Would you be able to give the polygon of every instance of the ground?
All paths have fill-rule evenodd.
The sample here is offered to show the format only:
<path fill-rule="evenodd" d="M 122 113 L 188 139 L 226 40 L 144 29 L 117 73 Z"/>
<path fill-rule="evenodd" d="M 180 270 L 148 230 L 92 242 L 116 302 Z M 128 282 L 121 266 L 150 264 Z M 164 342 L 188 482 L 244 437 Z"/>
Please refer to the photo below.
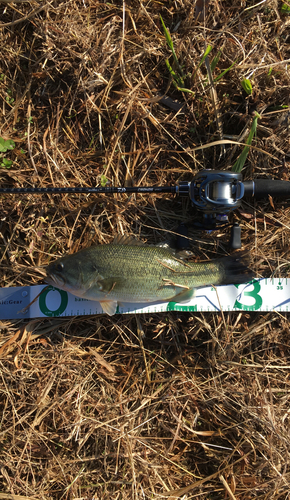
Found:
<path fill-rule="evenodd" d="M 1 416 L 0 441 L 0 499 L 84 499 L 151 499 L 166 498 L 222 500 L 287 499 L 290 495 L 289 391 L 290 345 L 288 313 L 259 313 L 245 311 L 222 313 L 168 313 L 2 321 L 0 334 Z M 0 139 L 1 187 L 30 187 L 176 185 L 206 168 L 231 171 L 242 152 L 258 112 L 256 134 L 241 167 L 245 179 L 261 178 L 289 180 L 290 1 L 185 0 L 167 1 L 136 0 L 104 2 L 93 0 L 16 1 L 0 0 Z M 151 244 L 158 243 L 175 234 L 180 221 L 188 224 L 193 260 L 205 260 L 228 254 L 229 227 L 224 227 L 209 233 L 192 225 L 198 216 L 188 199 L 170 195 L 1 194 L 1 287 L 41 284 L 44 267 L 55 258 L 96 243 L 109 243 L 118 235 L 131 235 Z M 230 217 L 241 225 L 243 251 L 252 258 L 251 267 L 257 277 L 289 277 L 289 239 L 290 213 L 288 200 L 270 199 L 245 201 Z"/>

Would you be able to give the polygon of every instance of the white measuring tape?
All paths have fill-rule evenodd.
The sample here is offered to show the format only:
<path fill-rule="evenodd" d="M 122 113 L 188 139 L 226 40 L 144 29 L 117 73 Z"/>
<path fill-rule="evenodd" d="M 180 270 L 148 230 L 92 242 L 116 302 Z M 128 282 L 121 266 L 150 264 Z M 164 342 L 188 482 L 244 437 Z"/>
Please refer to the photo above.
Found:
<path fill-rule="evenodd" d="M 258 311 L 263 312 L 276 310 L 282 312 L 290 311 L 290 279 L 285 278 L 281 279 L 269 279 L 253 280 L 244 284 L 213 287 L 206 287 L 197 289 L 195 297 L 185 303 L 177 303 L 173 302 L 148 304 L 124 304 L 118 307 L 117 313 L 148 313 L 172 311 L 201 312 L 234 311 Z M 0 319 L 12 319 L 46 317 L 60 317 L 102 314 L 103 310 L 98 302 L 79 298 L 69 293 L 50 286 L 41 294 L 46 285 L 39 285 L 35 286 L 4 288 L 0 289 Z"/>

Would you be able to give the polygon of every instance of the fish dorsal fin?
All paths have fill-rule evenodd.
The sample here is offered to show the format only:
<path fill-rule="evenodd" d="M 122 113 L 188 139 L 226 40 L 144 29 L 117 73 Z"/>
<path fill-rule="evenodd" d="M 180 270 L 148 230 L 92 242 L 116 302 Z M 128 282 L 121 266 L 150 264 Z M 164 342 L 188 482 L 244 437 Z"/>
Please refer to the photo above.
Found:
<path fill-rule="evenodd" d="M 143 246 L 146 244 L 145 243 L 135 238 L 134 236 L 130 235 L 119 235 L 115 237 L 112 243 L 114 245 L 119 245 L 138 246 Z"/>

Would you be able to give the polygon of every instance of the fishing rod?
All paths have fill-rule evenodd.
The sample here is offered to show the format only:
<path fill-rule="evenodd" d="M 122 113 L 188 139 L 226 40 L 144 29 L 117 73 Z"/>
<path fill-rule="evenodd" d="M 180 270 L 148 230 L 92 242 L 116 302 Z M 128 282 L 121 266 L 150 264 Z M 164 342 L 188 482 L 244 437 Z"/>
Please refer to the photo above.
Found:
<path fill-rule="evenodd" d="M 245 196 L 260 199 L 267 197 L 268 195 L 286 198 L 290 197 L 290 182 L 286 181 L 267 179 L 256 179 L 252 181 L 242 181 L 242 175 L 239 173 L 215 170 L 204 170 L 196 174 L 191 182 L 183 181 L 175 186 L 144 186 L 122 187 L 24 187 L 17 188 L 11 187 L 4 188 L 0 186 L 0 193 L 16 194 L 27 193 L 37 194 L 46 193 L 56 194 L 77 193 L 95 194 L 154 193 L 166 193 L 177 194 L 185 196 L 189 195 L 194 205 L 203 209 L 212 205 L 220 205 L 220 203 L 231 209 L 236 208 L 236 204 Z M 202 203 L 198 201 L 199 197 Z"/>
<path fill-rule="evenodd" d="M 245 197 L 259 200 L 271 196 L 285 199 L 290 198 L 290 182 L 286 181 L 267 179 L 257 179 L 250 181 L 243 181 L 242 174 L 233 172 L 214 170 L 203 170 L 196 174 L 191 181 L 181 181 L 175 186 L 144 186 L 122 187 L 36 187 L 6 188 L 0 187 L 0 193 L 18 194 L 25 193 L 40 194 L 44 193 L 57 194 L 77 193 L 94 194 L 112 194 L 117 193 L 121 194 L 144 193 L 169 193 L 179 195 L 185 197 L 189 197 L 192 203 L 202 215 L 202 222 L 200 226 L 207 229 L 215 229 L 218 224 L 227 222 L 229 213 L 238 208 Z M 231 248 L 240 248 L 241 244 L 240 228 L 235 224 L 233 225 L 230 241 Z"/>
<path fill-rule="evenodd" d="M 49 187 L 45 188 L 33 187 L 24 188 L 26 187 L 16 188 L 0 188 L 0 193 L 8 193 L 12 194 L 27 193 L 39 194 L 43 193 L 60 194 L 70 193 L 103 194 L 112 194 L 117 193 L 121 194 L 128 193 L 170 193 L 174 194 L 178 192 L 178 186 L 145 186 L 143 187 Z"/>

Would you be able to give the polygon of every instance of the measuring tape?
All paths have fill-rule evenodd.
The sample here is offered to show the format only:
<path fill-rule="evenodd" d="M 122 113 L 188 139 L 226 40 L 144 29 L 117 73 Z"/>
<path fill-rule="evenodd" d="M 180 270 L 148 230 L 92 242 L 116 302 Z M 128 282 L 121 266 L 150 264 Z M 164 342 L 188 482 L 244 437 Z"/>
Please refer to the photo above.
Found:
<path fill-rule="evenodd" d="M 253 280 L 245 284 L 198 288 L 195 297 L 188 302 L 184 303 L 166 302 L 150 304 L 123 304 L 118 306 L 117 313 L 123 314 L 132 313 L 148 313 L 172 311 L 199 312 L 238 311 L 252 311 L 263 312 L 272 311 L 287 312 L 290 307 L 290 279 L 280 278 Z M 63 317 L 102 314 L 103 310 L 98 302 L 80 298 L 52 286 L 36 285 L 36 286 L 1 288 L 0 293 L 0 319 L 13 319 L 47 317 Z"/>

